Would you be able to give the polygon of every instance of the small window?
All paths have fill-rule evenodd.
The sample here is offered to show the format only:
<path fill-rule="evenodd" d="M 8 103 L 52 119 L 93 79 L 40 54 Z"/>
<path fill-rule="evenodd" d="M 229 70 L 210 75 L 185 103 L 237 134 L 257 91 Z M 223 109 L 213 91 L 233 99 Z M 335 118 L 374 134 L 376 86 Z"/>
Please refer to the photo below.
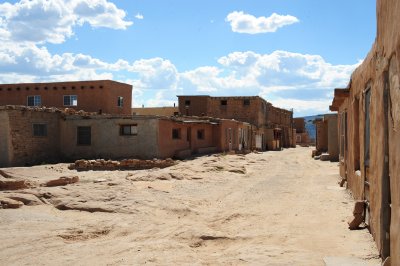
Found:
<path fill-rule="evenodd" d="M 122 96 L 118 96 L 117 101 L 117 106 L 119 107 L 123 107 L 123 97 Z"/>
<path fill-rule="evenodd" d="M 80 127 L 77 127 L 77 145 L 91 145 L 91 127 L 89 126 L 84 126 Z"/>
<path fill-rule="evenodd" d="M 77 106 L 77 96 L 75 95 L 65 95 L 64 94 L 63 99 L 64 106 Z"/>
<path fill-rule="evenodd" d="M 27 99 L 27 106 L 40 106 L 41 104 L 41 96 L 39 95 L 36 95 L 32 96 L 28 96 Z"/>
<path fill-rule="evenodd" d="M 172 129 L 172 139 L 181 139 L 181 129 Z"/>
<path fill-rule="evenodd" d="M 120 128 L 120 135 L 128 136 L 131 135 L 137 135 L 137 124 L 133 124 L 129 125 L 121 125 Z"/>
<path fill-rule="evenodd" d="M 250 104 L 250 99 L 244 99 L 243 102 L 244 107 L 245 106 L 249 106 Z"/>
<path fill-rule="evenodd" d="M 185 106 L 190 106 L 191 105 L 191 101 L 189 100 L 185 100 Z"/>
<path fill-rule="evenodd" d="M 227 100 L 221 100 L 220 102 L 221 106 L 226 106 L 227 104 Z"/>
<path fill-rule="evenodd" d="M 199 139 L 203 139 L 201 140 L 205 139 L 205 130 L 203 129 L 201 129 L 197 131 L 197 138 Z"/>
<path fill-rule="evenodd" d="M 47 136 L 47 125 L 45 124 L 33 124 L 33 136 L 43 137 Z"/>

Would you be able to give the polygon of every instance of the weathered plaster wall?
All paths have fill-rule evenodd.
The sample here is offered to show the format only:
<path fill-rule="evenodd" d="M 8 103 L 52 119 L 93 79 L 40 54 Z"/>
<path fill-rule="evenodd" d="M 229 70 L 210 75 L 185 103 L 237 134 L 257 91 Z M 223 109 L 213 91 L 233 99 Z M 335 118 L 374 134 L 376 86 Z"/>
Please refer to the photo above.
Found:
<path fill-rule="evenodd" d="M 337 121 L 337 114 L 333 115 L 326 116 L 328 131 L 327 129 L 328 145 L 328 150 L 329 156 L 331 161 L 338 161 L 339 157 L 338 133 Z"/>
<path fill-rule="evenodd" d="M 115 118 L 111 117 L 107 118 L 102 116 L 85 119 L 78 116 L 67 116 L 66 119 L 60 122 L 61 148 L 61 152 L 64 157 L 68 159 L 111 158 L 115 159 L 122 158 L 129 158 L 152 159 L 158 157 L 158 138 L 157 134 L 158 130 L 158 119 L 149 119 L 137 117 Z M 77 126 L 91 126 L 91 145 L 77 145 Z M 137 124 L 137 135 L 120 135 L 120 125 L 132 125 Z"/>
<path fill-rule="evenodd" d="M 4 110 L 0 110 L 0 162 L 0 167 L 5 167 L 9 165 L 10 149 L 10 137 L 9 139 L 10 134 L 9 121 L 8 113 Z"/>
<path fill-rule="evenodd" d="M 320 120 L 315 122 L 316 126 L 316 149 L 321 152 L 326 152 L 328 149 L 328 139 L 327 141 L 328 134 L 326 121 Z"/>
<path fill-rule="evenodd" d="M 160 158 L 166 158 L 175 156 L 177 151 L 190 150 L 189 154 L 197 154 L 201 148 L 217 147 L 213 137 L 214 132 L 213 128 L 216 126 L 208 123 L 185 123 L 162 119 L 159 122 L 159 137 L 158 141 L 159 145 L 159 150 Z M 181 134 L 179 139 L 172 139 L 172 129 L 180 129 Z M 198 138 L 198 130 L 202 130 L 204 134 L 204 138 L 202 139 Z"/>
<path fill-rule="evenodd" d="M 17 109 L 19 110 L 6 110 L 9 118 L 8 153 L 9 166 L 19 166 L 36 164 L 44 162 L 54 162 L 59 160 L 59 132 L 58 128 L 59 122 L 59 113 L 39 111 L 26 111 Z M 47 136 L 33 136 L 33 124 L 45 124 L 47 127 Z"/>
<path fill-rule="evenodd" d="M 339 114 L 348 113 L 348 153 L 345 157 L 345 164 L 341 166 L 341 174 L 346 169 L 348 185 L 356 199 L 362 199 L 369 198 L 370 204 L 370 228 L 380 251 L 384 250 L 386 238 L 385 225 L 385 209 L 388 205 L 386 198 L 390 194 L 386 189 L 386 184 L 390 181 L 391 218 L 390 223 L 390 254 L 392 261 L 392 265 L 400 265 L 400 106 L 400 30 L 399 26 L 400 20 L 400 0 L 377 0 L 377 16 L 378 20 L 376 41 L 362 65 L 355 70 L 349 87 L 350 95 L 344 104 L 340 107 Z M 366 148 L 364 131 L 366 127 L 365 118 L 366 113 L 370 113 L 370 166 L 366 167 L 364 157 Z M 369 110 L 365 110 L 365 92 L 369 87 L 371 91 L 371 101 Z M 388 112 L 385 111 L 385 88 L 387 89 L 388 105 Z M 388 155 L 388 175 L 386 170 L 385 155 Z M 364 181 L 370 182 L 369 190 L 365 188 Z M 357 175 L 357 170 L 361 170 L 361 175 Z"/>
<path fill-rule="evenodd" d="M 39 83 L 0 84 L 0 105 L 27 105 L 27 96 L 41 96 L 41 105 L 46 107 L 69 108 L 91 112 L 98 112 L 101 108 L 103 113 L 120 114 L 131 114 L 132 97 L 131 93 L 133 89 L 131 85 L 109 80 L 102 80 L 98 81 L 87 81 L 65 82 Z M 77 95 L 77 106 L 64 106 L 63 95 Z M 123 96 L 123 107 L 117 107 L 117 102 L 118 96 Z"/>

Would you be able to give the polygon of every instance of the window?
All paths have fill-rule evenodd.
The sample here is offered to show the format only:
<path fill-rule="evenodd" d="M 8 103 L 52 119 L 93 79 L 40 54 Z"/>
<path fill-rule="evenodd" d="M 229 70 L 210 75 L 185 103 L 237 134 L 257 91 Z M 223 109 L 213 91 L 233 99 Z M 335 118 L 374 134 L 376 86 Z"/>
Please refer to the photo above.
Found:
<path fill-rule="evenodd" d="M 181 129 L 172 129 L 172 139 L 181 139 Z"/>
<path fill-rule="evenodd" d="M 41 104 L 41 96 L 37 95 L 33 96 L 28 96 L 27 99 L 27 105 L 30 106 L 40 106 Z"/>
<path fill-rule="evenodd" d="M 123 97 L 122 96 L 118 96 L 117 101 L 117 106 L 119 107 L 123 107 Z"/>
<path fill-rule="evenodd" d="M 190 106 L 191 105 L 191 101 L 189 100 L 185 100 L 185 106 Z"/>
<path fill-rule="evenodd" d="M 243 102 L 244 107 L 245 106 L 249 106 L 250 104 L 250 99 L 244 99 Z"/>
<path fill-rule="evenodd" d="M 77 96 L 75 95 L 65 95 L 64 94 L 63 99 L 64 106 L 77 106 Z"/>
<path fill-rule="evenodd" d="M 201 129 L 197 131 L 197 138 L 200 139 L 204 139 L 205 137 L 205 130 L 203 129 Z"/>
<path fill-rule="evenodd" d="M 128 136 L 131 135 L 137 135 L 137 124 L 133 124 L 129 125 L 121 125 L 120 128 L 120 135 Z"/>
<path fill-rule="evenodd" d="M 77 145 L 91 145 L 91 127 L 89 126 L 80 126 L 82 127 L 77 127 Z"/>
<path fill-rule="evenodd" d="M 221 106 L 226 106 L 227 104 L 227 100 L 221 100 L 220 102 Z"/>
<path fill-rule="evenodd" d="M 47 136 L 47 125 L 45 124 L 33 124 L 33 136 L 43 137 Z"/>

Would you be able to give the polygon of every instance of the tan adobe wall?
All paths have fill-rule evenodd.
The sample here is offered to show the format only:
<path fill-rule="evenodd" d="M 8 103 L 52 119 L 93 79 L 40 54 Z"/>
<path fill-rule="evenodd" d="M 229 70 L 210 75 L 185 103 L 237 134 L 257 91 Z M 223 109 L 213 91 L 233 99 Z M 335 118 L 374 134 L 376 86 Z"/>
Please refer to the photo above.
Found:
<path fill-rule="evenodd" d="M 327 125 L 327 132 L 328 146 L 329 159 L 332 161 L 338 161 L 339 159 L 339 155 L 338 134 L 338 128 L 337 115 L 336 114 L 332 115 L 325 116 L 326 121 Z"/>
<path fill-rule="evenodd" d="M 126 84 L 112 81 L 105 80 L 101 81 L 88 81 L 66 82 L 42 83 L 3 84 L 0 84 L 0 105 L 27 105 L 27 96 L 41 96 L 41 106 L 63 108 L 72 108 L 78 110 L 82 110 L 90 112 L 97 112 L 101 109 L 103 113 L 120 114 L 131 114 L 132 97 L 131 92 L 133 86 Z M 64 106 L 63 95 L 77 95 L 77 106 Z M 123 97 L 123 107 L 117 107 L 118 96 Z"/>
<path fill-rule="evenodd" d="M 316 129 L 316 150 L 320 152 L 327 152 L 328 150 L 328 133 L 327 122 L 321 119 L 322 120 L 317 120 L 315 121 Z"/>
<path fill-rule="evenodd" d="M 178 106 L 180 114 L 186 116 L 209 116 L 208 113 L 208 108 L 209 100 L 210 96 L 178 96 Z M 186 101 L 188 101 L 191 103 L 188 105 L 186 105 Z"/>
<path fill-rule="evenodd" d="M 304 133 L 305 131 L 305 122 L 304 118 L 295 118 L 293 119 L 294 125 L 295 130 L 296 128 L 296 133 Z"/>
<path fill-rule="evenodd" d="M 187 150 L 187 154 L 195 154 L 199 153 L 199 149 L 203 148 L 216 147 L 213 133 L 215 125 L 207 123 L 186 123 L 169 120 L 161 119 L 159 122 L 159 132 L 158 141 L 160 156 L 160 158 L 171 158 L 177 155 L 177 152 Z M 172 131 L 176 129 L 180 131 L 180 135 L 178 139 L 174 139 Z M 198 130 L 202 130 L 204 134 L 202 139 L 198 139 Z"/>
<path fill-rule="evenodd" d="M 212 117 L 227 119 L 234 119 L 240 121 L 246 122 L 260 127 L 265 125 L 266 119 L 266 109 L 267 105 L 265 101 L 258 97 L 212 97 L 209 102 L 208 111 L 208 115 Z M 226 101 L 226 105 L 221 105 L 221 101 Z M 244 102 L 248 100 L 250 105 L 245 105 Z"/>
<path fill-rule="evenodd" d="M 5 167 L 10 165 L 11 148 L 10 131 L 9 121 L 9 117 L 7 112 L 3 110 L 0 110 L 0 163 L 0 167 Z"/>
<path fill-rule="evenodd" d="M 178 107 L 151 107 L 149 108 L 132 108 L 132 114 L 135 115 L 149 115 L 168 116 L 173 116 L 178 113 L 179 113 L 179 111 Z"/>
<path fill-rule="evenodd" d="M 19 109 L 15 110 L 0 110 L 2 120 L 8 115 L 9 128 L 8 132 L 0 132 L 2 137 L 4 135 L 9 138 L 8 145 L 8 164 L 5 166 L 16 166 L 31 165 L 46 162 L 55 162 L 59 160 L 59 129 L 58 131 L 60 113 L 49 112 L 45 111 L 24 111 Z M 33 124 L 46 124 L 47 132 L 46 136 L 34 136 L 33 131 Z"/>
<path fill-rule="evenodd" d="M 60 123 L 61 145 L 61 151 L 63 156 L 70 160 L 81 159 L 102 158 L 107 159 L 111 158 L 116 159 L 130 158 L 151 159 L 158 157 L 157 135 L 158 129 L 158 119 L 142 119 L 139 117 L 119 117 L 93 116 L 85 119 L 79 116 L 68 116 Z M 91 127 L 91 145 L 78 145 L 77 138 L 77 127 Z M 120 135 L 120 127 L 123 125 L 137 125 L 137 135 Z"/>
<path fill-rule="evenodd" d="M 347 176 L 348 185 L 356 199 L 369 201 L 370 218 L 368 222 L 379 250 L 384 258 L 390 253 L 392 265 L 400 265 L 400 115 L 400 30 L 399 26 L 400 18 L 400 0 L 377 0 L 377 35 L 375 43 L 362 65 L 355 70 L 349 85 L 350 93 L 349 98 L 339 107 L 339 120 L 347 114 L 347 134 L 348 150 L 344 157 L 344 162 L 341 166 L 341 174 Z M 366 140 L 365 136 L 366 122 L 366 113 L 370 115 L 370 154 L 369 167 L 365 162 Z M 366 96 L 369 89 L 371 93 L 370 108 L 366 109 Z M 390 230 L 390 242 L 387 236 Z M 390 210 L 390 221 L 387 214 Z M 369 186 L 365 186 L 365 182 L 369 182 Z M 357 175 L 358 170 L 362 173 Z"/>

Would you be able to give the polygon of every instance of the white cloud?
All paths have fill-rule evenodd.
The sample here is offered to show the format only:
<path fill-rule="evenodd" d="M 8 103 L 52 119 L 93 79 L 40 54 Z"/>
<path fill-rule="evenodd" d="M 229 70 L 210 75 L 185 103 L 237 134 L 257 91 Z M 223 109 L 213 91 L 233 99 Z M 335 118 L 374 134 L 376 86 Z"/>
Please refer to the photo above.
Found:
<path fill-rule="evenodd" d="M 140 20 L 144 19 L 144 16 L 142 15 L 143 14 L 137 13 L 135 17 L 136 19 Z"/>
<path fill-rule="evenodd" d="M 302 100 L 290 98 L 279 98 L 274 100 L 270 100 L 270 101 L 274 106 L 278 106 L 282 108 L 289 109 L 293 109 L 296 114 L 306 114 L 304 113 L 311 114 L 320 114 L 329 112 L 329 105 L 331 104 L 332 100 L 332 99 L 309 100 Z M 260 96 L 264 97 L 262 95 L 262 94 Z"/>
<path fill-rule="evenodd" d="M 275 51 L 269 54 L 259 54 L 251 51 L 231 53 L 218 59 L 216 66 L 202 66 L 191 70 L 180 72 L 172 62 L 163 58 L 142 59 L 131 62 L 121 59 L 114 62 L 106 62 L 88 55 L 68 53 L 60 54 L 51 54 L 46 47 L 39 47 L 34 44 L 20 44 L 4 43 L 0 48 L 0 82 L 5 83 L 74 80 L 107 79 L 116 79 L 133 85 L 134 104 L 150 106 L 165 105 L 176 102 L 176 94 L 209 94 L 214 96 L 229 95 L 260 95 L 277 106 L 287 108 L 295 108 L 296 113 L 326 112 L 332 99 L 332 88 L 346 86 L 352 72 L 361 62 L 351 65 L 333 65 L 325 61 L 321 56 L 296 53 L 284 51 Z"/>
<path fill-rule="evenodd" d="M 61 43 L 73 35 L 73 27 L 87 23 L 93 27 L 103 27 L 115 29 L 125 29 L 133 23 L 125 20 L 126 12 L 117 8 L 114 4 L 105 0 L 53 0 L 49 1 L 43 0 L 22 0 L 14 4 L 6 3 L 0 4 L 0 39 L 5 40 L 21 42 L 43 43 L 47 42 L 52 43 Z"/>
<path fill-rule="evenodd" d="M 293 16 L 289 15 L 281 15 L 274 13 L 271 16 L 267 17 L 262 16 L 258 18 L 252 15 L 244 13 L 243 11 L 234 11 L 227 15 L 226 20 L 228 23 L 229 21 L 233 32 L 241 33 L 254 34 L 274 32 L 279 28 L 299 22 L 299 19 Z"/>

